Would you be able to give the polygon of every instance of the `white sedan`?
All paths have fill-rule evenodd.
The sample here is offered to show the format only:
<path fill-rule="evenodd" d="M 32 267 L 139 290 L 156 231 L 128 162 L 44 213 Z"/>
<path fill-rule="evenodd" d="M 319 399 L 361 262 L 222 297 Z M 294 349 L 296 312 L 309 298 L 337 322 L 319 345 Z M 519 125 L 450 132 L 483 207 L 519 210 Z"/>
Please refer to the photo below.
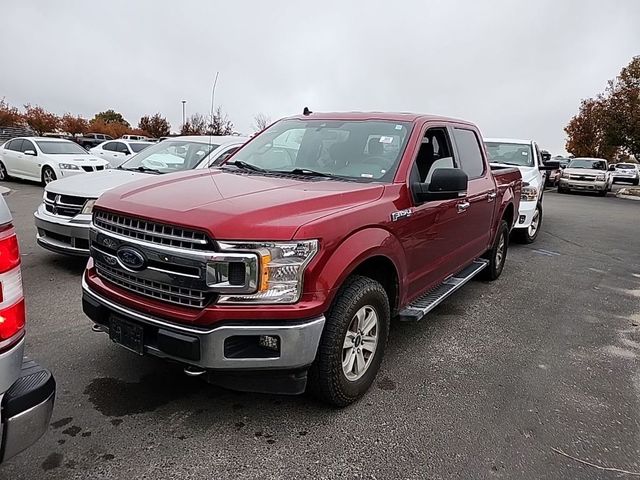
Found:
<path fill-rule="evenodd" d="M 0 180 L 5 180 L 9 177 L 13 177 L 40 182 L 45 185 L 57 179 L 71 176 L 82 173 L 108 169 L 110 163 L 91 154 L 74 142 L 65 139 L 36 137 L 21 137 L 10 140 L 0 147 Z"/>
<path fill-rule="evenodd" d="M 135 141 L 119 139 L 101 143 L 95 147 L 90 149 L 91 153 L 110 162 L 111 166 L 115 168 L 119 166 L 126 161 L 129 156 L 137 153 L 154 144 L 153 142 L 139 141 Z"/>

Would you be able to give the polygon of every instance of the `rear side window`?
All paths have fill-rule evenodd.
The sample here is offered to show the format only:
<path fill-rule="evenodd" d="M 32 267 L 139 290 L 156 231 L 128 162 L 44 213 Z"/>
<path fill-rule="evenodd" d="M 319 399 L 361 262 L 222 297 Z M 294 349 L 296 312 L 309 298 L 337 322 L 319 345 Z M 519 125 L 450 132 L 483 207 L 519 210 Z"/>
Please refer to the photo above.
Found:
<path fill-rule="evenodd" d="M 18 140 L 13 140 L 7 144 L 6 149 L 14 151 L 21 151 L 23 140 L 21 139 L 16 139 Z"/>
<path fill-rule="evenodd" d="M 484 162 L 481 151 L 479 140 L 474 131 L 460 128 L 454 128 L 454 136 L 458 151 L 460 164 L 463 171 L 467 174 L 470 179 L 481 177 L 484 173 Z"/>
<path fill-rule="evenodd" d="M 103 150 L 112 151 L 116 151 L 116 142 L 109 142 L 105 144 L 102 147 Z"/>

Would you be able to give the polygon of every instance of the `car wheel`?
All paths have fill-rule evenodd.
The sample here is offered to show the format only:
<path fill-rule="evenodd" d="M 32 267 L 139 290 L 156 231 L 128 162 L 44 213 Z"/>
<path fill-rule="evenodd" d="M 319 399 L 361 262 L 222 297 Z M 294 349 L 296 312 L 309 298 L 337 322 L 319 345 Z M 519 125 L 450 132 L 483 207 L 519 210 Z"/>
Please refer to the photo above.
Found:
<path fill-rule="evenodd" d="M 10 178 L 8 174 L 5 166 L 3 162 L 0 161 L 0 181 L 5 181 L 9 179 Z"/>
<path fill-rule="evenodd" d="M 343 407 L 357 400 L 369 389 L 380 367 L 387 341 L 390 321 L 390 308 L 387 294 L 380 283 L 367 277 L 352 276 L 340 290 L 328 314 L 314 363 L 309 372 L 309 391 L 322 400 L 335 406 Z"/>
<path fill-rule="evenodd" d="M 51 167 L 47 166 L 45 166 L 42 171 L 41 180 L 43 185 L 46 185 L 56 180 L 57 179 L 56 175 L 54 171 Z"/>
<path fill-rule="evenodd" d="M 640 184 L 640 180 L 637 179 L 632 182 L 632 183 L 634 186 L 638 186 Z"/>
<path fill-rule="evenodd" d="M 489 264 L 482 271 L 480 275 L 484 280 L 493 281 L 500 277 L 505 263 L 508 249 L 509 239 L 509 229 L 506 221 L 502 220 L 499 227 L 494 243 L 490 250 L 486 252 L 483 258 L 489 260 Z"/>
<path fill-rule="evenodd" d="M 598 195 L 602 197 L 606 197 L 608 192 L 607 192 L 606 188 L 605 190 L 598 191 Z"/>
<path fill-rule="evenodd" d="M 514 239 L 519 242 L 517 243 L 529 244 L 533 243 L 536 239 L 540 230 L 542 223 L 542 210 L 540 204 L 538 204 L 532 218 L 531 225 L 527 228 L 514 229 Z"/>

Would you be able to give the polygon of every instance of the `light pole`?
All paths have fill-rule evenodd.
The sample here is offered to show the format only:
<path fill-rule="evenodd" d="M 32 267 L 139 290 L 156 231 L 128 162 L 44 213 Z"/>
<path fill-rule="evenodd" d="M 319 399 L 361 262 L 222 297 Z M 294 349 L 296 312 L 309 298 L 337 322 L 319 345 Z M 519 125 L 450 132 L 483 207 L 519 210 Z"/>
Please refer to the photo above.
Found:
<path fill-rule="evenodd" d="M 184 100 L 182 100 L 182 115 L 183 122 L 182 124 L 184 129 L 184 127 L 186 122 L 186 118 L 185 111 L 186 101 Z"/>

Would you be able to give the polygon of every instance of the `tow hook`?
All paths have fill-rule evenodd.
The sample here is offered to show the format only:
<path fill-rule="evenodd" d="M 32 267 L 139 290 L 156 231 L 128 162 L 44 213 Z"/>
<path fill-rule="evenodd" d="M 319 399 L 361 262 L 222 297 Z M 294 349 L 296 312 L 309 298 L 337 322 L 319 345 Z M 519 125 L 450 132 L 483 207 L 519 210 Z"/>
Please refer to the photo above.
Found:
<path fill-rule="evenodd" d="M 184 368 L 184 372 L 187 376 L 192 377 L 196 377 L 202 375 L 206 373 L 206 370 L 196 367 L 192 366 L 188 366 Z"/>
<path fill-rule="evenodd" d="M 103 333 L 101 332 L 106 332 L 106 328 L 98 324 L 94 324 L 92 327 L 92 331 L 94 332 Z"/>

